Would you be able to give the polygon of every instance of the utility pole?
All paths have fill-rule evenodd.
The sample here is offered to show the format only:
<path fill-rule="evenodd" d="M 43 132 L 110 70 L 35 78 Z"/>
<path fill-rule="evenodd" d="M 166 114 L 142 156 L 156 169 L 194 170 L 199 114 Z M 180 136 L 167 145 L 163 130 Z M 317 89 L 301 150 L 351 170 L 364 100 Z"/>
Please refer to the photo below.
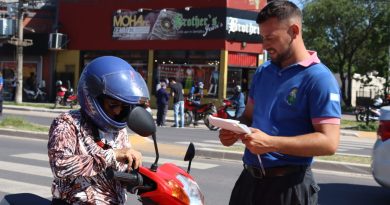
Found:
<path fill-rule="evenodd" d="M 24 10 L 23 6 L 24 0 L 19 0 L 18 7 L 18 19 L 17 17 L 18 24 L 18 28 L 17 39 L 16 37 L 12 37 L 8 42 L 9 43 L 16 46 L 17 59 L 16 82 L 15 103 L 18 104 L 22 103 L 23 85 L 23 47 L 27 46 L 31 46 L 33 43 L 31 39 L 23 39 L 23 31 L 24 27 L 23 23 L 24 19 Z"/>

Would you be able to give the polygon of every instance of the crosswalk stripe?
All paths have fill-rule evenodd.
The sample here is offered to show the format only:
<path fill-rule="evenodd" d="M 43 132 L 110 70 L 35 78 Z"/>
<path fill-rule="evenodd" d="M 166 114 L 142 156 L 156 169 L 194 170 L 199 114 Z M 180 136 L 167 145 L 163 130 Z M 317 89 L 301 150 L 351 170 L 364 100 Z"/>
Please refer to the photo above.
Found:
<path fill-rule="evenodd" d="M 32 193 L 40 196 L 44 198 L 48 198 L 52 196 L 51 194 L 51 190 L 50 185 L 46 186 L 39 185 L 23 182 L 0 178 L 0 184 L 1 184 L 0 188 L 0 192 L 9 193 Z"/>
<path fill-rule="evenodd" d="M 52 175 L 51 168 L 50 170 L 49 165 L 46 167 L 37 166 L 24 164 L 18 163 L 8 162 L 4 161 L 0 161 L 0 170 L 8 171 L 12 172 L 16 172 L 25 174 L 29 174 L 34 175 L 46 177 L 51 177 Z"/>
<path fill-rule="evenodd" d="M 219 142 L 221 141 L 213 140 L 204 140 L 201 142 L 194 142 L 195 146 L 199 147 L 212 148 L 220 148 L 224 146 Z M 365 149 L 370 149 L 373 147 L 370 145 L 364 146 L 359 146 L 358 144 L 354 145 L 342 143 L 340 143 L 338 151 L 358 150 Z M 186 141 L 181 141 L 177 142 L 174 143 L 178 144 L 187 144 L 190 142 Z M 245 147 L 244 146 L 243 144 L 237 144 L 233 146 L 241 147 Z"/>
<path fill-rule="evenodd" d="M 341 145 L 347 145 L 356 146 L 367 147 L 371 147 L 374 145 L 372 144 L 366 144 L 356 143 L 352 143 L 340 142 Z"/>
<path fill-rule="evenodd" d="M 220 144 L 222 143 L 218 140 L 203 140 L 203 142 L 211 143 L 216 144 Z"/>
<path fill-rule="evenodd" d="M 4 135 L 0 135 L 0 137 L 3 139 L 4 138 L 16 140 L 22 140 L 37 141 L 46 142 L 49 140 L 45 139 L 40 139 L 28 137 L 24 137 Z"/>
<path fill-rule="evenodd" d="M 15 157 L 36 160 L 44 161 L 48 161 L 48 156 L 44 154 L 34 153 L 27 153 L 23 154 L 16 154 L 11 156 Z M 216 167 L 219 165 L 207 163 L 193 162 L 192 161 L 191 167 L 197 169 L 202 169 L 200 170 L 207 169 Z M 184 161 L 171 159 L 161 158 L 159 160 L 159 164 L 166 163 L 164 162 L 169 162 L 175 164 L 180 167 L 187 167 L 188 163 Z M 152 163 L 155 161 L 155 157 L 151 157 L 143 156 L 143 162 Z M 51 171 L 49 176 L 52 176 Z M 0 160 L 0 166 L 2 162 Z M 49 166 L 48 164 L 48 168 L 50 172 Z"/>
<path fill-rule="evenodd" d="M 19 154 L 11 155 L 12 157 L 16 157 L 26 159 L 42 161 L 48 162 L 48 156 L 47 154 L 33 153 L 26 153 L 24 154 Z"/>
<path fill-rule="evenodd" d="M 350 150 L 360 150 L 364 148 L 362 148 L 347 146 L 340 146 L 338 147 Z"/>
<path fill-rule="evenodd" d="M 204 143 L 198 142 L 194 142 L 195 147 L 205 147 L 216 148 L 220 148 L 224 146 L 220 144 L 219 145 L 215 144 Z M 174 142 L 177 144 L 187 144 L 190 142 Z"/>

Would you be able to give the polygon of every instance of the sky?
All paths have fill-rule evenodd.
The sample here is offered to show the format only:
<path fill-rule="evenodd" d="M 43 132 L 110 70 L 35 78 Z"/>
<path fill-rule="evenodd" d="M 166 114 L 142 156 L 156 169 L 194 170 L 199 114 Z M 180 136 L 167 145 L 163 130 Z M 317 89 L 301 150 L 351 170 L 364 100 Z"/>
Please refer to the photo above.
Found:
<path fill-rule="evenodd" d="M 288 0 L 294 3 L 301 9 L 302 9 L 303 5 L 301 4 L 299 0 Z"/>

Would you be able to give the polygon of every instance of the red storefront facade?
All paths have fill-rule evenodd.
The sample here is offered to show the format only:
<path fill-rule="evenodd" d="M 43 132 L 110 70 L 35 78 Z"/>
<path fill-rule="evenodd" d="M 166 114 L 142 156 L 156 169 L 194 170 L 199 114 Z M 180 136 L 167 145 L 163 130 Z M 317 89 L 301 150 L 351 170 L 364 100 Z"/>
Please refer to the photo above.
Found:
<path fill-rule="evenodd" d="M 75 86 L 84 65 L 96 57 L 104 55 L 115 55 L 128 61 L 145 79 L 152 93 L 154 93 L 155 84 L 159 81 L 169 77 L 176 77 L 184 86 L 186 93 L 194 83 L 201 81 L 205 84 L 204 92 L 209 99 L 224 98 L 231 94 L 231 89 L 238 84 L 243 84 L 244 78 L 249 82 L 256 68 L 262 61 L 262 49 L 259 34 L 259 29 L 255 21 L 257 13 L 264 5 L 266 1 L 246 0 L 191 0 L 187 1 L 153 0 L 148 1 L 134 0 L 99 0 L 79 1 L 61 0 L 59 4 L 58 32 L 67 35 L 66 46 L 57 52 L 56 62 L 57 74 L 56 78 L 63 80 L 70 80 Z"/>

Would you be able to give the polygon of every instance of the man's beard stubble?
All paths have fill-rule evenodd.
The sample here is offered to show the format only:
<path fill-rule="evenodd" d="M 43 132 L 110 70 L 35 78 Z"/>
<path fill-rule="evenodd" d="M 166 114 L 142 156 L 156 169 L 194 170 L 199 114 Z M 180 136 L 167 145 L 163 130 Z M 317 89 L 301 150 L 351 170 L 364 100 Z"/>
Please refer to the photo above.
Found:
<path fill-rule="evenodd" d="M 288 47 L 283 53 L 277 54 L 276 58 L 272 59 L 271 57 L 271 62 L 279 67 L 282 67 L 282 63 L 289 59 L 292 55 L 292 51 L 291 46 L 293 40 L 292 38 L 288 44 Z"/>

